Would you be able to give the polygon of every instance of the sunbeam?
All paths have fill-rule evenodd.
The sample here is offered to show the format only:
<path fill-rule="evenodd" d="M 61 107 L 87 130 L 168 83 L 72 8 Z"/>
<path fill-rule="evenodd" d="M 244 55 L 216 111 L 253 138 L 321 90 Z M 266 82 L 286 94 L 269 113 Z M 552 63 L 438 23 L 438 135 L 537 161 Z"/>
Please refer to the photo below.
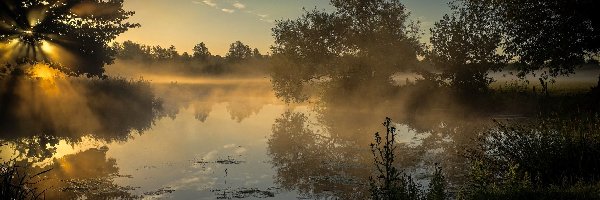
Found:
<path fill-rule="evenodd" d="M 80 75 L 97 76 L 102 75 L 104 65 L 112 62 L 114 58 L 110 53 L 110 48 L 107 44 L 119 34 L 140 25 L 124 22 L 133 12 L 123 11 L 122 6 L 123 1 L 119 0 L 106 1 L 100 0 L 48 0 L 44 1 L 30 0 L 21 1 L 15 0 L 0 1 L 0 44 L 1 62 L 18 66 L 24 63 L 33 63 L 40 62 L 49 63 L 53 67 L 73 75 Z"/>

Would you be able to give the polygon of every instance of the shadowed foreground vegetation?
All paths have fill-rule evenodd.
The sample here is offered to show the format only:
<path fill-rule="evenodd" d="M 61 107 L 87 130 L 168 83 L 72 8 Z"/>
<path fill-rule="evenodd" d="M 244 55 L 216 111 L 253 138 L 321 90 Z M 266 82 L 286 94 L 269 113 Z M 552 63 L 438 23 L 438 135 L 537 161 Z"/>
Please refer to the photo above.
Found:
<path fill-rule="evenodd" d="M 375 143 L 371 144 L 376 170 L 376 176 L 370 179 L 372 199 L 539 199 L 600 199 L 600 176 L 598 168 L 600 164 L 600 159 L 597 155 L 600 151 L 600 118 L 596 115 L 586 115 L 569 118 L 554 116 L 548 116 L 533 120 L 528 120 L 524 123 L 515 121 L 497 122 L 495 126 L 480 133 L 477 145 L 471 148 L 463 155 L 470 167 L 462 170 L 466 175 L 466 181 L 449 188 L 441 168 L 436 168 L 435 173 L 430 182 L 428 189 L 422 188 L 410 174 L 403 173 L 394 162 L 397 156 L 396 146 L 393 139 L 395 135 L 395 128 L 390 126 L 390 118 L 384 124 L 388 130 L 383 138 L 377 132 L 375 135 Z"/>
<path fill-rule="evenodd" d="M 21 166 L 14 164 L 15 163 L 9 164 L 8 162 L 4 162 L 0 164 L 0 196 L 4 199 L 13 199 L 17 200 L 26 199 L 39 199 L 44 197 L 45 189 L 37 188 L 40 187 L 36 184 L 42 181 L 41 175 L 48 172 L 50 169 L 45 170 L 37 173 L 31 173 L 24 170 L 30 169 L 29 167 Z"/>

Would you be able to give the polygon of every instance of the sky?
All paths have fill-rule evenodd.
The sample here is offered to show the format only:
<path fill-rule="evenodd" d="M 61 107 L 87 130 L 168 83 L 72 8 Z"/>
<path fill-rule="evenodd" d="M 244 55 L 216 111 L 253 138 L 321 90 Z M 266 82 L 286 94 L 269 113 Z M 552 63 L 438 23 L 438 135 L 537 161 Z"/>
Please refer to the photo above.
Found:
<path fill-rule="evenodd" d="M 118 37 L 116 41 L 120 42 L 130 40 L 138 43 L 168 47 L 173 44 L 180 53 L 192 51 L 193 46 L 201 42 L 205 43 L 211 53 L 218 55 L 225 55 L 231 43 L 239 40 L 253 48 L 258 48 L 263 55 L 269 52 L 269 48 L 273 43 L 271 32 L 275 20 L 284 19 L 295 19 L 302 15 L 304 7 L 309 11 L 314 8 L 328 10 L 333 9 L 327 0 L 125 0 L 124 9 L 136 12 L 128 21 L 142 24 L 140 28 L 131 29 Z M 413 19 L 421 20 L 421 26 L 426 33 L 435 21 L 439 20 L 444 14 L 449 12 L 447 4 L 448 0 L 404 0 L 403 2 L 411 12 Z M 427 34 L 423 40 L 427 40 Z"/>

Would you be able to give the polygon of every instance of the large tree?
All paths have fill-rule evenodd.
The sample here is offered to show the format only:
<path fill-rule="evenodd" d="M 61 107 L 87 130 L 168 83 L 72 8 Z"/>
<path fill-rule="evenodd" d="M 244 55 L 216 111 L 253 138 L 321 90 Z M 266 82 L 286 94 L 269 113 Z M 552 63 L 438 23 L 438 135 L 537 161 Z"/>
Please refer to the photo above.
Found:
<path fill-rule="evenodd" d="M 501 41 L 497 46 L 507 56 L 511 58 L 511 62 L 519 66 L 520 76 L 538 70 L 544 70 L 547 76 L 567 75 L 574 72 L 576 68 L 587 61 L 598 60 L 600 51 L 600 27 L 597 14 L 597 9 L 600 5 L 600 1 L 594 0 L 456 0 L 456 9 L 476 18 L 469 20 L 484 20 L 488 23 L 496 26 L 497 30 L 501 30 Z M 475 45 L 473 41 L 465 41 Z"/>
<path fill-rule="evenodd" d="M 573 73 L 575 68 L 581 64 L 587 59 L 597 59 L 600 52 L 600 23 L 597 10 L 600 6 L 600 1 L 592 0 L 468 0 L 469 8 L 485 6 L 492 9 L 496 19 L 500 22 L 505 35 L 504 50 L 507 54 L 513 56 L 518 63 L 523 64 L 521 68 L 523 72 L 546 68 L 552 76 L 562 75 Z"/>
<path fill-rule="evenodd" d="M 353 57 L 364 58 L 373 63 L 361 68 L 369 68 L 369 72 L 385 75 L 389 75 L 388 69 L 396 70 L 409 68 L 413 63 L 421 49 L 421 45 L 418 41 L 419 31 L 417 24 L 409 20 L 409 13 L 404 5 L 398 0 L 332 0 L 331 5 L 335 7 L 335 11 L 331 13 L 316 10 L 308 11 L 298 19 L 277 21 L 273 31 L 275 39 L 275 44 L 272 48 L 275 54 L 285 56 L 303 64 L 318 76 L 325 74 L 330 75 L 337 74 L 341 71 L 348 71 L 340 69 L 339 62 L 335 60 L 342 57 Z"/>
<path fill-rule="evenodd" d="M 422 51 L 422 45 L 417 41 L 420 37 L 418 23 L 409 20 L 409 13 L 404 5 L 398 0 L 330 0 L 331 5 L 335 8 L 333 12 L 317 10 L 306 11 L 299 19 L 277 21 L 272 31 L 276 43 L 272 48 L 274 62 L 272 78 L 277 95 L 287 99 L 302 96 L 296 93 L 302 91 L 302 85 L 312 79 L 326 77 L 330 78 L 338 83 L 340 87 L 350 89 L 360 86 L 366 86 L 369 81 L 380 81 L 379 87 L 389 85 L 390 77 L 394 72 L 410 69 L 417 63 L 417 55 Z"/>
<path fill-rule="evenodd" d="M 486 7 L 481 7 L 470 5 L 468 10 L 464 5 L 451 4 L 453 13 L 445 15 L 440 21 L 436 22 L 431 30 L 431 48 L 427 52 L 426 57 L 437 69 L 441 71 L 440 78 L 445 81 L 449 81 L 450 85 L 458 89 L 469 92 L 481 91 L 487 89 L 488 85 L 492 80 L 487 76 L 489 71 L 499 70 L 507 60 L 506 56 L 501 54 L 499 50 L 502 40 L 502 33 L 498 21 L 494 20 L 492 10 Z"/>
<path fill-rule="evenodd" d="M 89 76 L 98 76 L 104 73 L 103 65 L 111 63 L 114 59 L 115 51 L 107 44 L 120 34 L 139 25 L 125 22 L 134 12 L 122 10 L 124 0 L 2 0 L 0 4 L 0 50 L 3 56 L 1 60 L 5 63 L 21 63 L 22 61 L 35 62 L 41 61 L 51 63 L 62 71 L 72 75 L 85 74 Z"/>

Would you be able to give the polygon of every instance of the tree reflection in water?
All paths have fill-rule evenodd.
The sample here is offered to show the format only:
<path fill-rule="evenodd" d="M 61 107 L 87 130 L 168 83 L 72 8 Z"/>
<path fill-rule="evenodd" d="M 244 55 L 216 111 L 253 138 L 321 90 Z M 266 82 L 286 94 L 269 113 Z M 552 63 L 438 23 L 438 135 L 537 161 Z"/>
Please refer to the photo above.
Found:
<path fill-rule="evenodd" d="M 278 118 L 273 126 L 273 134 L 268 141 L 268 148 L 269 154 L 272 158 L 272 164 L 276 168 L 277 172 L 276 182 L 281 185 L 284 189 L 293 190 L 297 190 L 303 194 L 319 196 L 326 195 L 339 195 L 347 199 L 361 198 L 366 196 L 365 191 L 362 189 L 365 183 L 362 176 L 369 173 L 369 169 L 362 166 L 360 160 L 365 159 L 355 153 L 357 152 L 353 147 L 320 132 L 311 127 L 306 115 L 302 113 L 288 111 Z"/>
<path fill-rule="evenodd" d="M 148 82 L 142 81 L 130 81 L 123 79 L 92 79 L 76 78 L 30 79 L 19 76 L 0 82 L 1 107 L 0 111 L 0 139 L 2 155 L 1 161 L 8 165 L 19 166 L 32 166 L 22 169 L 34 173 L 49 170 L 35 186 L 44 190 L 45 198 L 54 199 L 72 199 L 83 198 L 92 199 L 129 198 L 133 197 L 129 192 L 130 188 L 119 186 L 113 183 L 113 178 L 119 176 L 116 160 L 106 157 L 107 147 L 86 149 L 78 153 L 55 158 L 60 144 L 66 143 L 74 146 L 90 139 L 102 143 L 128 140 L 135 133 L 140 134 L 149 129 L 157 119 L 163 117 L 161 103 L 154 95 Z"/>
<path fill-rule="evenodd" d="M 0 140 L 4 143 L 14 144 L 17 152 L 28 158 L 42 160 L 53 156 L 56 150 L 55 146 L 62 140 L 72 144 L 79 142 L 86 136 L 106 142 L 119 141 L 126 141 L 134 132 L 141 133 L 150 128 L 157 119 L 163 116 L 161 104 L 151 91 L 149 83 L 142 81 L 129 81 L 122 79 L 109 79 L 105 80 L 97 79 L 76 79 L 78 78 L 48 80 L 16 78 L 14 87 L 7 86 L 7 81 L 3 81 L 0 86 L 0 94 L 2 95 L 0 119 Z"/>

